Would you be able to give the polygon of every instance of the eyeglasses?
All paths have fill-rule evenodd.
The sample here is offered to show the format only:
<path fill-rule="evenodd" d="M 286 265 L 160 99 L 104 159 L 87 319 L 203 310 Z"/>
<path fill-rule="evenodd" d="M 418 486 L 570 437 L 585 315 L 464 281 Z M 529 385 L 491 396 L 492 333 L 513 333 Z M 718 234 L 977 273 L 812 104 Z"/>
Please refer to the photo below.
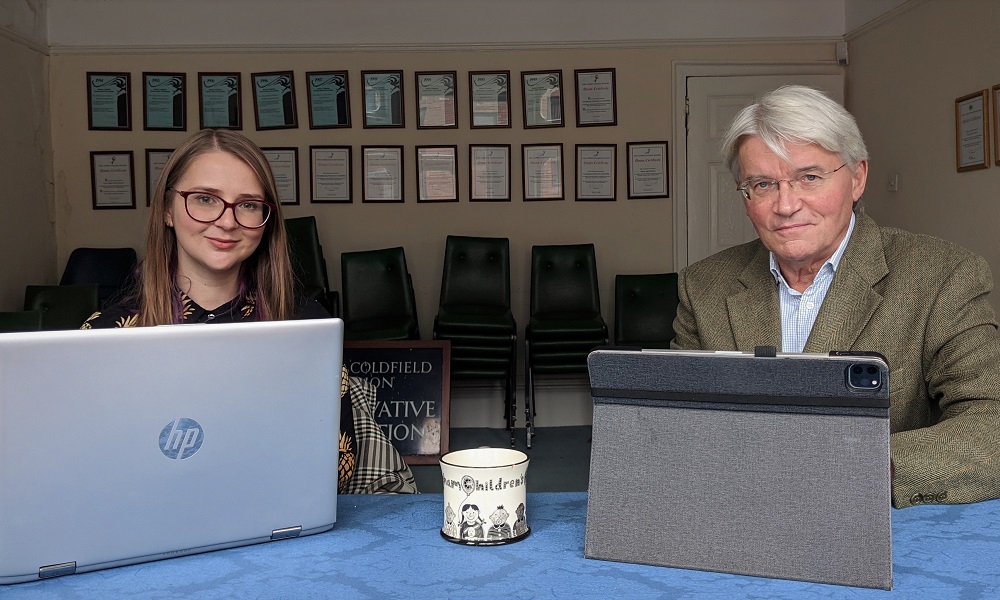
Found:
<path fill-rule="evenodd" d="M 796 189 L 805 194 L 813 193 L 821 189 L 831 178 L 830 176 L 845 167 L 847 162 L 830 171 L 818 173 L 814 172 L 804 172 L 791 179 L 752 178 L 744 182 L 737 188 L 743 195 L 746 200 L 768 201 L 778 197 L 781 182 L 786 182 L 791 189 Z"/>
<path fill-rule="evenodd" d="M 245 200 L 234 203 L 228 202 L 211 193 L 199 191 L 184 191 L 172 189 L 178 194 L 184 198 L 186 212 L 193 220 L 203 223 L 212 223 L 221 218 L 227 209 L 232 208 L 235 219 L 240 226 L 250 229 L 256 229 L 264 226 L 275 207 L 272 203 L 261 200 Z"/>

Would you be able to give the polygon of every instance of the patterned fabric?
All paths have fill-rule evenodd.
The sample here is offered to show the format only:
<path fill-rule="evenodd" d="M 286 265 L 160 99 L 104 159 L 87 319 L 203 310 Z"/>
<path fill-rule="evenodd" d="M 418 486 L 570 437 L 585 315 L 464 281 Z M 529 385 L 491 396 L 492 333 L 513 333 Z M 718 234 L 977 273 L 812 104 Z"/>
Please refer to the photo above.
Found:
<path fill-rule="evenodd" d="M 251 294 L 237 297 L 212 310 L 208 310 L 195 303 L 187 294 L 180 292 L 181 315 L 183 323 L 217 323 L 250 322 L 256 321 L 256 310 L 255 297 Z M 134 307 L 124 304 L 119 304 L 102 311 L 95 312 L 82 324 L 81 329 L 135 327 L 138 322 L 138 310 Z M 318 316 L 300 315 L 307 318 L 316 318 Z"/>

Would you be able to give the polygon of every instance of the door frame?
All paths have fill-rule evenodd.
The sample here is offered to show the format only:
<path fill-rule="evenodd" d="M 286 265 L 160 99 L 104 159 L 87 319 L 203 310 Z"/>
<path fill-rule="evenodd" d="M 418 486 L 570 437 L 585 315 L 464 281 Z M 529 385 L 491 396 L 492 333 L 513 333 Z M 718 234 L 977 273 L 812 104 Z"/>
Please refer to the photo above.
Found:
<path fill-rule="evenodd" d="M 673 242 L 674 270 L 678 272 L 688 265 L 687 174 L 687 77 L 719 77 L 758 75 L 835 74 L 844 75 L 846 70 L 835 61 L 819 61 L 776 63 L 742 63 L 681 61 L 673 63 L 674 119 L 674 157 L 672 175 L 674 197 L 673 208 Z"/>

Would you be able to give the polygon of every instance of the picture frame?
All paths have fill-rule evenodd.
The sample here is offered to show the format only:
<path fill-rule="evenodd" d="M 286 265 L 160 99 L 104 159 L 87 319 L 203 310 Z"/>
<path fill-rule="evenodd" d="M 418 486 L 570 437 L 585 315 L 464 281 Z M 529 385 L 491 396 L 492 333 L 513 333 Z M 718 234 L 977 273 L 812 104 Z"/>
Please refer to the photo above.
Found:
<path fill-rule="evenodd" d="M 497 144 L 493 145 L 469 145 L 470 165 L 470 194 L 469 198 L 471 202 L 509 202 L 511 198 L 510 184 L 511 178 L 510 144 Z"/>
<path fill-rule="evenodd" d="M 417 103 L 417 129 L 437 129 L 458 128 L 457 105 L 457 71 L 424 71 L 415 73 L 415 84 Z"/>
<path fill-rule="evenodd" d="M 989 90 L 985 89 L 956 99 L 955 104 L 956 132 L 956 164 L 958 173 L 986 168 L 990 167 L 989 118 Z"/>
<path fill-rule="evenodd" d="M 628 190 L 628 199 L 657 198 L 669 198 L 669 179 L 668 174 L 669 164 L 668 141 L 647 141 L 645 142 L 628 142 L 626 162 L 627 166 Z"/>
<path fill-rule="evenodd" d="M 995 164 L 1000 166 L 1000 84 L 997 84 L 992 87 L 993 125 L 994 156 Z"/>
<path fill-rule="evenodd" d="M 90 151 L 92 194 L 92 206 L 94 210 L 111 209 L 136 209 L 135 188 L 134 160 L 133 151 Z"/>
<path fill-rule="evenodd" d="M 470 124 L 472 129 L 483 128 L 511 128 L 510 93 L 510 71 L 505 69 L 500 71 L 470 71 L 469 78 Z"/>
<path fill-rule="evenodd" d="M 268 130 L 297 128 L 297 112 L 295 95 L 294 76 L 293 71 L 275 71 L 277 72 L 251 73 L 256 130 Z"/>
<path fill-rule="evenodd" d="M 309 109 L 309 129 L 351 128 L 349 81 L 348 71 L 318 71 L 306 73 L 307 96 Z"/>
<path fill-rule="evenodd" d="M 362 202 L 367 203 L 399 203 L 404 202 L 403 157 L 403 146 L 383 146 L 362 146 L 362 155 L 363 189 Z"/>
<path fill-rule="evenodd" d="M 186 131 L 186 73 L 163 73 L 143 72 L 143 102 L 144 130 Z"/>
<path fill-rule="evenodd" d="M 576 148 L 576 201 L 615 201 L 617 185 L 616 177 L 617 155 L 617 144 L 593 144 L 587 145 L 577 144 Z"/>
<path fill-rule="evenodd" d="M 574 77 L 575 81 L 576 121 L 577 127 L 608 126 L 617 126 L 616 79 L 616 72 L 614 68 L 604 69 L 590 69 L 574 70 Z"/>
<path fill-rule="evenodd" d="M 260 149 L 267 159 L 273 174 L 278 194 L 278 202 L 283 205 L 299 205 L 298 184 L 298 147 L 272 147 Z"/>
<path fill-rule="evenodd" d="M 167 162 L 173 153 L 174 149 L 145 149 L 146 167 L 145 171 L 146 175 L 147 189 L 146 207 L 151 206 L 151 201 L 154 195 L 156 186 L 164 168 Z"/>
<path fill-rule="evenodd" d="M 241 74 L 237 72 L 198 72 L 199 107 L 199 125 L 202 130 L 208 128 L 242 130 L 242 111 Z"/>
<path fill-rule="evenodd" d="M 131 77 L 129 72 L 87 72 L 88 130 L 130 131 L 132 127 L 131 114 Z"/>
<path fill-rule="evenodd" d="M 523 189 L 525 201 L 554 200 L 564 200 L 564 169 L 562 157 L 563 143 L 555 144 L 528 144 L 522 145 L 522 157 Z"/>
<path fill-rule="evenodd" d="M 363 96 L 364 100 L 364 120 L 363 127 L 368 128 L 401 128 L 405 127 L 404 106 L 404 94 L 403 71 L 399 70 L 387 71 L 362 71 Z"/>
<path fill-rule="evenodd" d="M 521 72 L 522 82 L 522 100 L 524 124 L 524 128 L 528 128 L 564 127 L 562 89 L 562 70 L 552 70 L 550 71 L 535 71 Z"/>
<path fill-rule="evenodd" d="M 352 179 L 352 146 L 310 146 L 310 170 L 311 192 L 310 199 L 311 203 L 351 203 L 353 198 Z"/>
<path fill-rule="evenodd" d="M 455 202 L 459 201 L 458 192 L 457 161 L 457 145 L 439 145 L 437 146 L 416 146 L 417 201 L 421 203 L 426 202 Z"/>

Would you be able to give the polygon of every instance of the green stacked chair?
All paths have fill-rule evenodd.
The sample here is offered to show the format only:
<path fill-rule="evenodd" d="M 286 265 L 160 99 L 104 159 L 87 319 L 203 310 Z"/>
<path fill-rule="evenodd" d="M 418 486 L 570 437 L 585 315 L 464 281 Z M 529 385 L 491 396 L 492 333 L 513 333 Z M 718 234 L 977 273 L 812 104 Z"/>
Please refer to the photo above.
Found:
<path fill-rule="evenodd" d="M 293 272 L 296 278 L 297 290 L 304 298 L 317 301 L 324 306 L 331 315 L 336 317 L 340 316 L 339 296 L 337 292 L 330 290 L 327 267 L 319 237 L 315 216 L 285 218 L 285 226 Z"/>
<path fill-rule="evenodd" d="M 98 284 L 98 300 L 100 307 L 104 308 L 120 300 L 123 294 L 133 286 L 135 281 L 137 261 L 136 251 L 129 247 L 107 248 L 84 248 L 75 248 L 71 253 L 62 274 L 60 281 L 61 286 L 89 284 Z"/>
<path fill-rule="evenodd" d="M 12 332 L 35 331 L 41 330 L 42 318 L 42 312 L 39 310 L 29 310 L 25 311 L 6 311 L 0 312 L 0 332 Z"/>
<path fill-rule="evenodd" d="M 617 274 L 615 282 L 615 305 L 614 344 L 618 346 L 635 346 L 643 348 L 668 348 L 674 336 L 673 321 L 676 315 L 678 300 L 678 273 L 657 273 L 655 274 Z"/>
<path fill-rule="evenodd" d="M 51 330 L 78 329 L 93 313 L 99 310 L 99 285 L 95 283 L 76 285 L 26 285 L 24 310 L 36 310 L 41 312 L 41 330 Z"/>
<path fill-rule="evenodd" d="M 420 339 L 414 294 L 403 247 L 395 247 L 386 249 L 341 253 L 343 318 L 345 323 L 345 340 L 415 340 Z"/>

